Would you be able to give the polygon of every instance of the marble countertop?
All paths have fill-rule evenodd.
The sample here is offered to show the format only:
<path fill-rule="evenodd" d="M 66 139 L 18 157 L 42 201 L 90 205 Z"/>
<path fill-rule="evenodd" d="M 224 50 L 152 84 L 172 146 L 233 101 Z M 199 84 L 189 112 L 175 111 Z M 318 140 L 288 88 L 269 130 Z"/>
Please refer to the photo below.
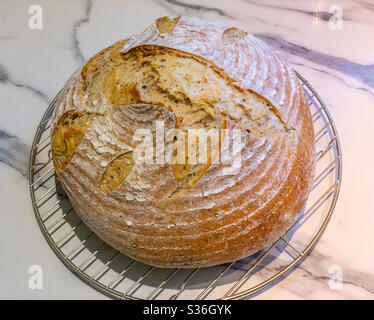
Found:
<path fill-rule="evenodd" d="M 254 299 L 374 299 L 374 202 L 373 191 L 374 171 L 374 5 L 371 0 L 312 1 L 308 0 L 238 0 L 234 1 L 214 0 L 197 1 L 193 0 L 115 0 L 99 1 L 95 0 L 37 1 L 43 10 L 43 25 L 41 30 L 32 28 L 37 27 L 35 20 L 30 22 L 32 1 L 5 0 L 0 3 L 0 209 L 3 221 L 0 225 L 0 298 L 101 299 L 105 297 L 76 278 L 56 257 L 49 248 L 36 223 L 31 205 L 27 177 L 29 152 L 37 124 L 51 101 L 73 71 L 96 52 L 118 40 L 139 32 L 156 18 L 165 15 L 189 15 L 220 21 L 251 32 L 278 50 L 318 91 L 328 106 L 339 132 L 343 151 L 343 180 L 340 196 L 330 223 L 317 246 L 302 264 L 276 285 L 256 295 Z M 29 284 L 31 265 L 40 265 L 43 269 L 43 290 L 31 290 Z M 342 285 L 338 288 L 330 287 L 331 266 L 340 266 L 342 274 Z"/>

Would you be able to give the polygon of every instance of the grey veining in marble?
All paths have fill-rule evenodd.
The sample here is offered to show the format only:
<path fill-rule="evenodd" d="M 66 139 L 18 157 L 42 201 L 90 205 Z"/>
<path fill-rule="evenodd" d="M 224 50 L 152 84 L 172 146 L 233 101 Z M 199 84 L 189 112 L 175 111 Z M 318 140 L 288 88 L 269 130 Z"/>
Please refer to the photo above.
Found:
<path fill-rule="evenodd" d="M 256 34 L 256 36 L 260 38 L 272 46 L 281 51 L 286 51 L 294 55 L 300 56 L 304 59 L 329 68 L 358 79 L 359 80 L 373 88 L 374 88 L 374 64 L 365 65 L 346 59 L 322 53 L 287 41 L 279 37 L 274 37 L 273 35 L 265 34 Z"/>
<path fill-rule="evenodd" d="M 28 168 L 29 148 L 16 137 L 5 132 L 0 129 L 0 163 L 7 165 L 20 172 L 22 175 L 27 176 Z"/>
<path fill-rule="evenodd" d="M 40 97 L 47 102 L 49 102 L 50 101 L 48 97 L 42 92 L 39 89 L 35 88 L 28 84 L 17 82 L 11 79 L 4 67 L 1 64 L 0 67 L 0 82 L 6 83 L 7 82 L 16 87 L 21 88 L 32 91 L 32 92 Z"/>
<path fill-rule="evenodd" d="M 77 38 L 77 31 L 82 24 L 89 22 L 89 18 L 92 7 L 92 1 L 90 0 L 86 0 L 87 4 L 86 3 L 85 13 L 84 17 L 76 22 L 74 25 L 74 31 L 73 35 L 74 43 L 75 54 L 76 56 L 82 64 L 85 60 L 85 59 L 79 47 L 79 42 Z"/>

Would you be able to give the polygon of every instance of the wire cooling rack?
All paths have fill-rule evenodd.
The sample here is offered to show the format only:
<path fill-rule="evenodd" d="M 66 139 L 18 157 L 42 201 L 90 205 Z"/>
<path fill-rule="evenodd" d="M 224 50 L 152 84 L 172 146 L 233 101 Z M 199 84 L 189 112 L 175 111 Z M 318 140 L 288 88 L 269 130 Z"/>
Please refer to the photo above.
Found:
<path fill-rule="evenodd" d="M 317 155 L 317 165 L 315 181 L 310 195 L 296 222 L 276 241 L 270 246 L 250 257 L 227 264 L 207 268 L 185 269 L 171 269 L 157 268 L 135 261 L 112 248 L 97 237 L 79 218 L 72 207 L 66 195 L 56 179 L 51 158 L 50 143 L 51 127 L 50 122 L 57 96 L 52 102 L 43 117 L 37 129 L 30 154 L 29 179 L 31 199 L 37 221 L 46 240 L 57 256 L 72 272 L 89 285 L 110 297 L 124 299 L 235 299 L 252 296 L 277 283 L 308 254 L 322 234 L 327 225 L 335 206 L 340 188 L 342 171 L 342 156 L 338 134 L 332 118 L 324 102 L 308 82 L 298 74 L 308 98 L 314 126 Z"/>

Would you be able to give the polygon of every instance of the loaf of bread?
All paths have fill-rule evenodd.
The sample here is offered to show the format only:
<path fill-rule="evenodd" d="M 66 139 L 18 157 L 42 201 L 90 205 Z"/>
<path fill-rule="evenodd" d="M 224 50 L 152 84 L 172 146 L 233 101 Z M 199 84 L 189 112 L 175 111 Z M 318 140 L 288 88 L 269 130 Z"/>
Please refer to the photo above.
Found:
<path fill-rule="evenodd" d="M 239 29 L 192 17 L 161 17 L 140 34 L 118 42 L 98 53 L 71 77 L 63 89 L 57 101 L 52 122 L 52 154 L 56 174 L 78 215 L 103 240 L 125 254 L 139 261 L 159 267 L 204 267 L 233 261 L 246 257 L 272 243 L 292 225 L 305 202 L 312 185 L 315 162 L 314 135 L 308 103 L 300 83 L 291 67 L 278 54 L 257 38 Z M 201 156 L 205 151 L 203 143 L 208 151 L 204 161 L 191 161 L 190 155 Z M 193 136 L 200 130 L 216 133 L 205 140 L 200 136 Z"/>

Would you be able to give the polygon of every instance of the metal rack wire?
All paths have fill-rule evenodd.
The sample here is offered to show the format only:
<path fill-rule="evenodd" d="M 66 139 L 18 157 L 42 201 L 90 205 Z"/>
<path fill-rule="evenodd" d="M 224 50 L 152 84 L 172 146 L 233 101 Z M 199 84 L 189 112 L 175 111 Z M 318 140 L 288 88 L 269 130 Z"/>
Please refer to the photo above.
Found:
<path fill-rule="evenodd" d="M 332 118 L 325 104 L 318 94 L 304 78 L 298 74 L 309 100 L 314 125 L 317 150 L 317 169 L 314 187 L 296 222 L 273 244 L 260 252 L 245 259 L 214 267 L 191 269 L 162 269 L 149 266 L 135 261 L 115 250 L 101 240 L 79 219 L 55 177 L 50 149 L 50 122 L 57 96 L 52 102 L 43 117 L 37 129 L 30 154 L 29 179 L 31 199 L 37 221 L 44 236 L 57 257 L 75 274 L 89 285 L 110 297 L 124 299 L 236 299 L 255 295 L 265 288 L 281 279 L 307 255 L 316 243 L 326 227 L 334 209 L 340 189 L 342 173 L 342 156 L 338 134 Z"/>

